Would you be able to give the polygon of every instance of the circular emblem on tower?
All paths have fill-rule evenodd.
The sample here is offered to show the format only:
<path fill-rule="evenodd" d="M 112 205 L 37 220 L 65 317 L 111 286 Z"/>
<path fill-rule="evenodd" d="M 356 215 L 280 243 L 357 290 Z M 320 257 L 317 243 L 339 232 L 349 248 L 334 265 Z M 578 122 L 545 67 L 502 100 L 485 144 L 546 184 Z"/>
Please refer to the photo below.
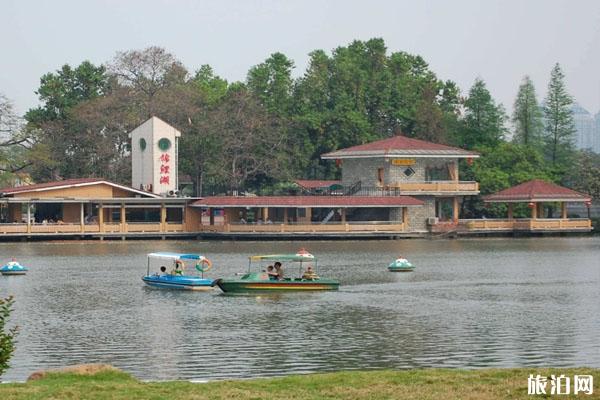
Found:
<path fill-rule="evenodd" d="M 161 138 L 158 142 L 158 146 L 160 150 L 164 152 L 169 150 L 171 146 L 171 142 L 169 139 L 165 138 Z"/>

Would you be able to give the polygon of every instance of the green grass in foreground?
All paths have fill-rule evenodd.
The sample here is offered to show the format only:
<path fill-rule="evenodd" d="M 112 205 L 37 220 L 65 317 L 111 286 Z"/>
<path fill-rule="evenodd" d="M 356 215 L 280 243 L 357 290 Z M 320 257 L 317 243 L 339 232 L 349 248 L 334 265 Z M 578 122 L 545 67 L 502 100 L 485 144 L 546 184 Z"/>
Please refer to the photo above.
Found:
<path fill-rule="evenodd" d="M 354 371 L 324 374 L 300 375 L 279 378 L 225 381 L 197 384 L 182 381 L 143 383 L 120 371 L 104 371 L 91 375 L 78 375 L 71 373 L 51 373 L 39 380 L 25 383 L 0 385 L 0 400 L 23 399 L 220 399 L 466 399 L 533 399 L 545 396 L 527 396 L 527 378 L 530 373 L 543 375 L 564 374 L 572 378 L 574 374 L 594 376 L 594 394 L 579 397 L 589 399 L 600 399 L 600 369 L 517 369 L 454 370 L 442 369 L 433 369 L 394 371 Z M 573 398 L 573 396 L 562 396 L 547 396 L 546 398 Z"/>

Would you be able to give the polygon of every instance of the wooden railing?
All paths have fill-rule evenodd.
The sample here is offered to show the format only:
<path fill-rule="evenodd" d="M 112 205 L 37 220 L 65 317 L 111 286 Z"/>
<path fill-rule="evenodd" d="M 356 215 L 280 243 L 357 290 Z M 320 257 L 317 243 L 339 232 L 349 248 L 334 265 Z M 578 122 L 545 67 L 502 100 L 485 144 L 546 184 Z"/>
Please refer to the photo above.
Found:
<path fill-rule="evenodd" d="M 46 224 L 40 225 L 34 224 L 36 225 L 31 225 L 30 233 L 74 233 L 81 232 L 81 224 Z"/>
<path fill-rule="evenodd" d="M 167 222 L 165 228 L 166 232 L 183 232 L 185 231 L 184 224 L 180 223 L 175 223 Z"/>
<path fill-rule="evenodd" d="M 161 232 L 161 223 L 157 222 L 134 222 L 130 223 L 125 223 L 127 232 L 148 233 L 157 232 Z"/>
<path fill-rule="evenodd" d="M 424 181 L 420 182 L 399 182 L 389 186 L 390 189 L 399 189 L 403 194 L 408 192 L 410 193 L 439 192 L 446 192 L 450 193 L 455 192 L 478 192 L 479 190 L 478 182 L 464 181 Z"/>
<path fill-rule="evenodd" d="M 358 223 L 330 224 L 322 224 L 318 223 L 310 224 L 283 224 L 279 223 L 269 224 L 234 224 L 212 225 L 201 225 L 200 230 L 206 232 L 255 233 L 315 233 L 370 232 L 403 232 L 405 228 L 404 224 L 400 223 L 364 223 L 356 222 Z"/>
<path fill-rule="evenodd" d="M 0 233 L 4 234 L 23 233 L 27 233 L 27 224 L 23 224 L 14 223 L 10 224 L 0 224 Z"/>
<path fill-rule="evenodd" d="M 90 233 L 154 233 L 165 232 L 169 233 L 180 232 L 185 232 L 184 223 L 166 222 L 163 227 L 160 222 L 128 222 L 123 225 L 119 222 L 104 222 L 101 229 L 98 223 L 92 224 L 66 223 L 55 224 L 33 224 L 29 225 L 21 223 L 0 224 L 0 235 L 21 234 L 67 234 Z"/>
<path fill-rule="evenodd" d="M 591 220 L 587 219 L 497 219 L 477 219 L 465 220 L 463 219 L 459 221 L 459 229 L 471 231 L 484 230 L 491 231 L 495 230 L 502 231 L 518 230 L 541 231 L 580 230 L 592 230 Z"/>

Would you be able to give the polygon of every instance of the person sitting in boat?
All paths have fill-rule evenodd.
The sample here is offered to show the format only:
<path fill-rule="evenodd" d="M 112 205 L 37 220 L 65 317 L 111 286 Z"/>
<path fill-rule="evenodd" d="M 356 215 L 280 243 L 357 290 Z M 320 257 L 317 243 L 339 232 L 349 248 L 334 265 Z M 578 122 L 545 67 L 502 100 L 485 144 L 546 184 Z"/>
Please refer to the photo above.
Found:
<path fill-rule="evenodd" d="M 278 279 L 278 275 L 273 266 L 271 265 L 270 264 L 267 268 L 267 274 L 269 278 L 269 280 L 276 280 Z"/>
<path fill-rule="evenodd" d="M 277 276 L 277 280 L 283 280 L 284 278 L 284 273 L 281 262 L 275 262 L 274 264 L 274 268 Z"/>
<path fill-rule="evenodd" d="M 407 263 L 408 261 L 407 259 L 400 255 L 396 260 L 397 263 Z"/>
<path fill-rule="evenodd" d="M 20 266 L 19 262 L 13 257 L 10 262 L 9 261 L 6 265 L 10 267 L 13 267 Z"/>
<path fill-rule="evenodd" d="M 302 279 L 307 280 L 314 280 L 319 278 L 316 273 L 313 269 L 312 266 L 309 265 L 304 273 L 303 272 Z"/>
<path fill-rule="evenodd" d="M 180 260 L 176 260 L 175 263 L 175 268 L 171 273 L 171 275 L 183 275 L 183 271 L 184 267 L 183 262 Z"/>
<path fill-rule="evenodd" d="M 153 276 L 160 277 L 165 276 L 167 275 L 166 271 L 166 267 L 165 266 L 161 266 L 160 268 L 160 272 L 157 272 L 153 274 Z"/>

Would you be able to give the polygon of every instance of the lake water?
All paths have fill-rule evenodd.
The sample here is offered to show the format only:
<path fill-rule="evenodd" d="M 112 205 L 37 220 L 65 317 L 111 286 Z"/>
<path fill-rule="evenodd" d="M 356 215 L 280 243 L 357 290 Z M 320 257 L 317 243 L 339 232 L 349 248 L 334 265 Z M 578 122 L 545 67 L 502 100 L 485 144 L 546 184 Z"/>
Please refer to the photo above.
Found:
<path fill-rule="evenodd" d="M 17 303 L 11 321 L 20 326 L 17 349 L 3 380 L 23 380 L 35 370 L 81 363 L 109 363 L 145 380 L 182 379 L 195 380 L 250 377 L 348 369 L 439 367 L 593 366 L 600 367 L 600 238 L 570 238 L 297 242 L 246 242 L 142 241 L 35 243 L 0 243 L 1 260 L 8 261 L 12 255 L 31 269 L 27 276 L 0 278 L 0 296 L 15 295 Z M 146 287 L 139 278 L 146 272 L 146 253 L 154 251 L 200 252 L 210 258 L 216 267 L 208 274 L 212 277 L 230 276 L 247 269 L 247 255 L 278 252 L 293 252 L 304 246 L 319 258 L 319 275 L 339 279 L 342 285 L 339 292 L 299 293 L 253 296 L 227 296 L 217 289 L 210 293 L 160 290 Z M 413 273 L 389 273 L 385 267 L 401 253 L 417 266 Z"/>

